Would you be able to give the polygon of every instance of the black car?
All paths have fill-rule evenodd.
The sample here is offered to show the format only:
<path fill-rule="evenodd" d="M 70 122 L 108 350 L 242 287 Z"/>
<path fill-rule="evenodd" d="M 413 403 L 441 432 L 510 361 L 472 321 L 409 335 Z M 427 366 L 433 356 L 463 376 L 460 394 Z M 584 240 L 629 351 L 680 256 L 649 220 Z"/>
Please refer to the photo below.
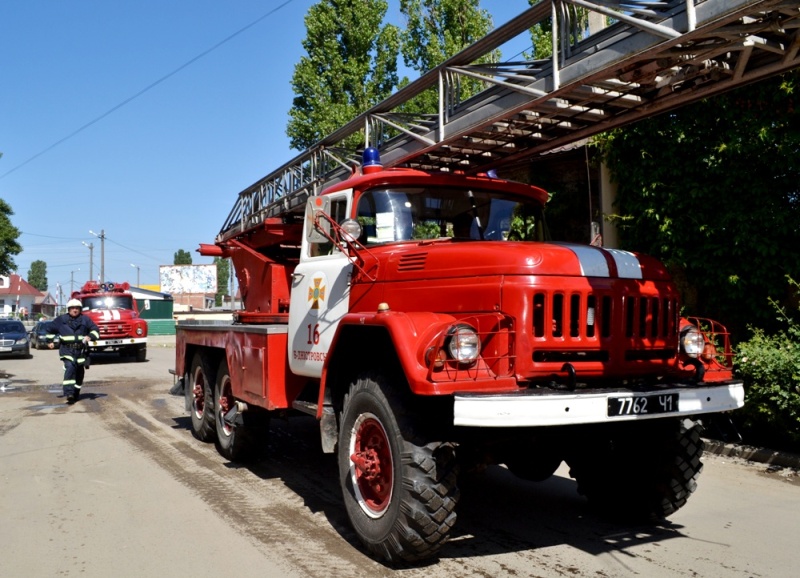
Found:
<path fill-rule="evenodd" d="M 18 356 L 26 358 L 30 356 L 30 347 L 29 336 L 22 322 L 14 320 L 0 320 L 0 356 Z"/>
<path fill-rule="evenodd" d="M 47 322 L 41 321 L 36 323 L 30 335 L 31 346 L 38 350 L 39 349 L 46 349 L 48 345 L 45 328 Z M 58 348 L 60 341 L 59 337 L 57 334 L 53 340 L 55 348 Z"/>

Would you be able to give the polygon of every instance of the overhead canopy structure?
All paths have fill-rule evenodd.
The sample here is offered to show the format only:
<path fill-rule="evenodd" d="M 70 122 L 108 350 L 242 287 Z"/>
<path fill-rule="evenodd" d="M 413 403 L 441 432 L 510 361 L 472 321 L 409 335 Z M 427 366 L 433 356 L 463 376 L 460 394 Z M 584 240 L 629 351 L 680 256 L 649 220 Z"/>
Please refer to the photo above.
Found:
<path fill-rule="evenodd" d="M 568 145 L 601 132 L 646 118 L 800 66 L 800 0 L 543 0 L 330 135 L 240 193 L 217 238 L 220 242 L 262 223 L 265 219 L 296 210 L 324 186 L 347 178 L 359 152 L 342 149 L 342 142 L 356 134 L 362 134 L 364 145 L 379 147 L 384 166 L 404 166 L 435 170 L 459 170 L 469 173 L 499 168 Z M 480 58 L 548 19 L 553 25 L 553 56 L 547 59 L 475 65 Z M 414 119 L 403 113 L 403 105 L 430 88 L 439 92 L 439 111 Z M 587 37 L 576 23 L 576 6 L 611 19 L 613 24 Z M 459 84 L 464 77 L 481 80 L 488 88 L 464 101 L 459 99 Z"/>

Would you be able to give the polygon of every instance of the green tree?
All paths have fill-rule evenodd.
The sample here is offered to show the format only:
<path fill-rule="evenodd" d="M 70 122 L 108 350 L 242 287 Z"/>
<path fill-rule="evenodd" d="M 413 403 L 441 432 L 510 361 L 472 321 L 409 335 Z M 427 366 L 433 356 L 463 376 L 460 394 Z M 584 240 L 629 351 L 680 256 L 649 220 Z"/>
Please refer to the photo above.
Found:
<path fill-rule="evenodd" d="M 493 27 L 492 19 L 489 13 L 479 8 L 480 0 L 400 0 L 400 10 L 407 20 L 407 24 L 401 35 L 401 52 L 406 65 L 422 74 L 432 69 L 489 33 Z M 404 112 L 416 114 L 438 114 L 438 91 L 432 89 L 422 93 L 404 107 Z M 485 82 L 463 75 L 459 80 L 459 91 L 458 100 L 462 101 L 486 88 Z M 500 59 L 500 50 L 495 50 L 481 57 L 475 64 L 497 63 Z M 408 84 L 408 79 L 403 79 L 402 85 Z"/>
<path fill-rule="evenodd" d="M 223 302 L 223 298 L 227 293 L 228 286 L 230 279 L 230 262 L 226 259 L 215 257 L 213 261 L 217 268 L 217 291 L 215 297 L 215 306 L 222 306 Z"/>
<path fill-rule="evenodd" d="M 48 286 L 47 273 L 47 267 L 46 262 L 40 260 L 36 260 L 31 263 L 27 278 L 28 283 L 40 291 L 47 291 Z"/>
<path fill-rule="evenodd" d="M 192 258 L 191 253 L 180 249 L 174 254 L 174 265 L 192 265 Z"/>
<path fill-rule="evenodd" d="M 650 253 L 665 262 L 679 281 L 685 280 L 682 287 L 687 313 L 715 317 L 736 331 L 741 340 L 747 323 L 772 330 L 776 319 L 769 303 L 770 295 L 787 304 L 794 294 L 785 277 L 800 278 L 800 142 L 800 110 L 796 107 L 800 72 L 794 71 L 610 132 L 602 143 L 603 154 L 618 184 L 617 208 L 621 242 L 624 247 Z"/>
<path fill-rule="evenodd" d="M 12 256 L 20 254 L 22 248 L 17 240 L 20 235 L 20 231 L 12 225 L 10 218 L 14 213 L 9 204 L 4 200 L 0 198 L 0 274 L 6 275 L 15 270 L 17 266 Z"/>
<path fill-rule="evenodd" d="M 322 0 L 310 8 L 305 20 L 307 34 L 302 43 L 306 53 L 295 67 L 292 83 L 295 94 L 286 133 L 292 147 L 299 150 L 307 148 L 389 96 L 397 85 L 397 61 L 399 49 L 399 31 L 395 25 L 381 25 L 388 6 L 386 0 Z M 363 137 L 353 137 L 345 145 L 355 148 L 363 141 Z"/>

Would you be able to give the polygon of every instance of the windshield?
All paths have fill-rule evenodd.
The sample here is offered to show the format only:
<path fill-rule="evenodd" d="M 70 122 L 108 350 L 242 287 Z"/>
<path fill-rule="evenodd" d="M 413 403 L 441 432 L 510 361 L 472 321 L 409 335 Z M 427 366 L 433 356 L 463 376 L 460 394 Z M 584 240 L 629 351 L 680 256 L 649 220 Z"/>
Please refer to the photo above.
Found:
<path fill-rule="evenodd" d="M 362 241 L 369 245 L 398 241 L 446 238 L 458 240 L 532 240 L 543 241 L 547 239 L 542 208 L 533 200 L 501 192 L 440 187 L 396 187 L 370 190 L 363 194 L 358 201 L 357 218 L 364 231 Z"/>
<path fill-rule="evenodd" d="M 131 296 L 99 296 L 95 297 L 85 297 L 82 299 L 83 307 L 90 309 L 133 309 L 132 300 Z"/>
<path fill-rule="evenodd" d="M 21 332 L 25 332 L 24 327 L 22 323 L 16 322 L 8 322 L 0 324 L 0 333 Z"/>

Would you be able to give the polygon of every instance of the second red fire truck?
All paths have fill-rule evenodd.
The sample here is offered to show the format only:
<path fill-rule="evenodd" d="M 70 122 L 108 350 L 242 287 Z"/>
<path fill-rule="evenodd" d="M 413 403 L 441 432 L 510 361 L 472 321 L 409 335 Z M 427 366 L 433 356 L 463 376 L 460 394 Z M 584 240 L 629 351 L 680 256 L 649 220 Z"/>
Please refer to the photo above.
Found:
<path fill-rule="evenodd" d="M 95 352 L 118 351 L 121 355 L 134 357 L 139 362 L 146 361 L 148 328 L 147 322 L 140 317 L 136 301 L 130 291 L 130 285 L 126 282 L 122 283 L 87 281 L 80 290 L 72 293 L 72 298 L 80 300 L 83 305 L 83 313 L 89 316 L 97 325 L 100 331 L 100 339 L 90 343 L 90 353 Z"/>

